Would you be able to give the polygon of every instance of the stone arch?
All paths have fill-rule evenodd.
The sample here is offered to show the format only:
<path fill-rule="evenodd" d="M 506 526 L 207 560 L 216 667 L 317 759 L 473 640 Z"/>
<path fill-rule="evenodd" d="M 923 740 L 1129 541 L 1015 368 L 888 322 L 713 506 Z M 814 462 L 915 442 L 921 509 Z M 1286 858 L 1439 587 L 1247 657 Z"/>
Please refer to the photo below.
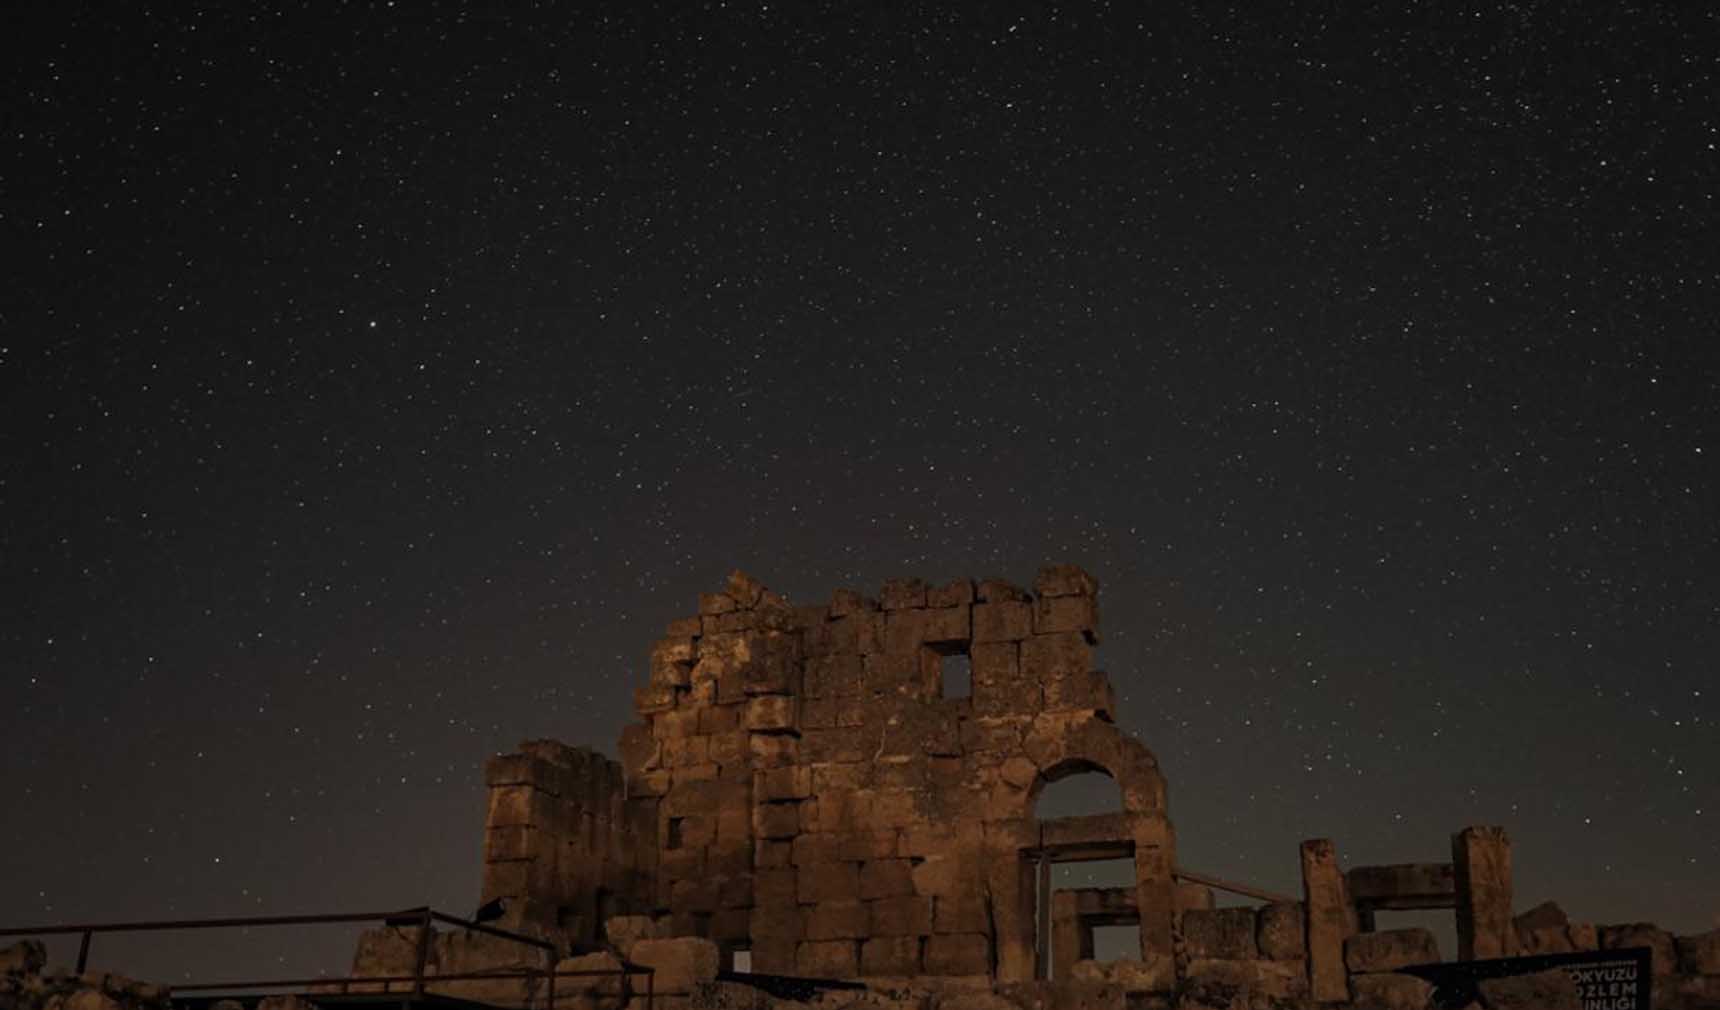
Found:
<path fill-rule="evenodd" d="M 1049 853 L 1053 827 L 1060 819 L 1041 821 L 1037 815 L 1038 800 L 1048 784 L 1079 774 L 1099 773 L 1116 782 L 1122 794 L 1122 812 L 1114 814 L 1116 838 L 1131 844 L 1135 863 L 1135 895 L 1140 917 L 1141 958 L 1168 965 L 1172 956 L 1174 832 L 1167 815 L 1165 783 L 1154 754 L 1143 744 L 1108 721 L 1089 713 L 1047 713 L 1037 716 L 1022 743 L 1022 753 L 1035 769 L 1031 784 L 1019 794 L 1015 815 L 1023 820 L 1031 837 L 1030 850 Z M 1035 932 L 1035 885 L 1020 892 L 1021 937 L 1031 946 Z"/>
<path fill-rule="evenodd" d="M 1122 791 L 1124 811 L 1133 814 L 1165 814 L 1166 787 L 1155 756 L 1144 744 L 1120 730 L 1116 725 L 1089 713 L 1072 714 L 1056 713 L 1037 716 L 1023 743 L 1023 752 L 1037 770 L 1032 786 L 1027 790 L 1019 816 L 1030 819 L 1045 784 L 1082 772 L 1101 772 L 1117 782 Z"/>

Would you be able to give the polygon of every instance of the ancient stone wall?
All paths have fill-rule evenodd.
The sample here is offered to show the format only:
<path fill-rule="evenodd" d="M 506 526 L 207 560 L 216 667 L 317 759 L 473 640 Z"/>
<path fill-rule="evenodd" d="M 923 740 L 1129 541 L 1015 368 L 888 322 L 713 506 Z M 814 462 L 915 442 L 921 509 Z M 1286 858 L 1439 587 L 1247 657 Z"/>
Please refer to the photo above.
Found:
<path fill-rule="evenodd" d="M 597 753 L 547 740 L 525 742 L 518 753 L 491 758 L 484 769 L 489 792 L 482 891 L 484 902 L 502 900 L 510 925 L 561 936 L 572 946 L 593 946 L 599 942 L 604 918 L 650 907 L 647 894 L 656 852 L 656 825 L 628 802 L 621 766 Z"/>
<path fill-rule="evenodd" d="M 1080 569 L 1061 565 L 1043 570 L 1032 593 L 1001 581 L 956 581 L 936 588 L 914 579 L 887 582 L 876 600 L 841 590 L 825 606 L 795 607 L 742 574 L 700 601 L 700 615 L 677 622 L 652 652 L 651 682 L 637 693 L 641 721 L 622 736 L 630 802 L 655 805 L 660 843 L 656 901 L 686 932 L 749 950 L 756 970 L 826 976 L 991 973 L 1007 978 L 1033 977 L 1035 881 L 1030 861 L 1044 839 L 1032 810 L 1041 786 L 1066 774 L 1099 769 L 1119 781 L 1126 811 L 1108 839 L 1136 853 L 1144 955 L 1170 956 L 1173 845 L 1162 776 L 1150 751 L 1114 727 L 1112 689 L 1091 662 L 1099 634 L 1096 582 Z M 943 663 L 965 656 L 972 682 L 961 696 L 943 696 Z"/>
<path fill-rule="evenodd" d="M 1037 861 L 1084 845 L 1135 858 L 1143 958 L 1172 956 L 1174 834 L 1165 809 L 1165 784 L 1152 753 L 1113 724 L 1114 698 L 1106 676 L 1091 665 L 1099 634 L 1096 581 L 1073 565 L 1044 568 L 1031 591 L 1000 581 L 889 581 L 875 599 L 842 589 L 825 605 L 797 607 L 737 572 L 721 592 L 702 595 L 698 614 L 674 622 L 651 651 L 649 681 L 635 692 L 640 720 L 621 733 L 620 774 L 593 795 L 580 791 L 576 767 L 597 768 L 597 756 L 541 743 L 492 762 L 485 897 L 511 897 L 514 922 L 577 923 L 581 940 L 607 911 L 648 911 L 668 920 L 670 934 L 708 937 L 730 951 L 749 949 L 756 970 L 824 976 L 974 974 L 1029 980 L 1036 971 Z M 1111 818 L 1040 823 L 1034 804 L 1045 783 L 1085 770 L 1103 772 L 1118 782 L 1124 812 Z M 944 696 L 944 663 L 965 661 L 971 679 L 956 696 Z M 600 878 L 607 898 L 597 909 L 588 890 Z M 596 853 L 600 868 L 581 868 Z"/>

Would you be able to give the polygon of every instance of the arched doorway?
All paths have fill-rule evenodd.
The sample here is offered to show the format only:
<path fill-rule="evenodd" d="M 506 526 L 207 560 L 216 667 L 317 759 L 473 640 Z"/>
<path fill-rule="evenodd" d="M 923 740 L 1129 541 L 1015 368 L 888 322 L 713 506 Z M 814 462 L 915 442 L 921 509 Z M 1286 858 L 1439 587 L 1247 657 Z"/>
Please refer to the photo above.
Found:
<path fill-rule="evenodd" d="M 1122 788 L 1106 768 L 1088 759 L 1071 758 L 1044 770 L 1037 781 L 1031 809 L 1040 843 L 1032 858 L 1035 977 L 1064 979 L 1077 960 L 1111 961 L 1141 957 L 1140 919 L 1135 896 L 1136 880 L 1132 833 Z"/>

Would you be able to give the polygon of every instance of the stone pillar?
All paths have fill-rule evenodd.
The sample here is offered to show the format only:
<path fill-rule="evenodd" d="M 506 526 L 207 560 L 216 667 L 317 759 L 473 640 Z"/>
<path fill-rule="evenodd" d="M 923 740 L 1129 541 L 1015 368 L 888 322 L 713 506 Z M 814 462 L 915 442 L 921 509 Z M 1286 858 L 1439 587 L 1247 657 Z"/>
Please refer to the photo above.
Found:
<path fill-rule="evenodd" d="M 1452 836 L 1452 849 L 1456 896 L 1456 916 L 1459 958 L 1465 960 L 1509 957 L 1515 953 L 1512 917 L 1513 896 L 1510 841 L 1504 829 L 1496 826 L 1470 826 Z"/>
<path fill-rule="evenodd" d="M 997 960 L 997 976 L 1000 981 L 1016 982 L 1031 981 L 1034 977 L 1034 897 L 1037 883 L 1034 863 L 1023 856 L 1018 848 L 1001 846 L 988 837 L 986 857 L 987 897 L 995 926 L 995 940 Z"/>
<path fill-rule="evenodd" d="M 1052 976 L 1060 980 L 1069 978 L 1070 967 L 1077 961 L 1083 958 L 1082 925 L 1077 904 L 1077 895 L 1072 891 L 1056 891 L 1052 899 Z M 1091 957 L 1091 932 L 1089 928 L 1087 947 Z"/>
<path fill-rule="evenodd" d="M 1172 876 L 1175 857 L 1175 831 L 1169 820 L 1161 814 L 1135 816 L 1133 826 L 1135 846 L 1136 895 L 1140 926 L 1141 961 L 1148 964 L 1158 958 L 1169 959 L 1174 957 L 1173 927 L 1177 914 L 1177 888 Z"/>
<path fill-rule="evenodd" d="M 1349 901 L 1345 878 L 1339 868 L 1334 844 L 1328 839 L 1313 839 L 1301 843 L 1301 859 L 1306 917 L 1305 931 L 1309 979 L 1312 998 L 1319 1001 L 1344 1001 L 1350 998 L 1343 946 L 1347 938 L 1355 933 L 1354 913 Z"/>

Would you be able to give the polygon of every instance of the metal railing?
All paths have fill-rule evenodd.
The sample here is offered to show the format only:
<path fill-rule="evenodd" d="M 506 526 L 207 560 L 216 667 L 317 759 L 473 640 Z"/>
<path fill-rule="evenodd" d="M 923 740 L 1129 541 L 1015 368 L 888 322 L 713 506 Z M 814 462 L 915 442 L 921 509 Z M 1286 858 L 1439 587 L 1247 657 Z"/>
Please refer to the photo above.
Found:
<path fill-rule="evenodd" d="M 236 992 L 250 990 L 307 988 L 306 996 L 354 993 L 354 986 L 382 985 L 379 994 L 390 993 L 389 986 L 411 984 L 411 991 L 398 994 L 414 1002 L 425 1000 L 427 985 L 455 981 L 545 980 L 544 1010 L 554 1010 L 556 980 L 577 977 L 621 976 L 622 1000 L 632 997 L 631 976 L 643 974 L 646 978 L 645 1003 L 647 1010 L 654 1010 L 654 969 L 622 960 L 620 968 L 557 970 L 558 950 L 553 942 L 439 912 L 427 906 L 396 911 L 148 921 L 0 928 L 0 937 L 80 936 L 76 970 L 80 975 L 87 971 L 93 936 L 103 933 L 142 932 L 379 922 L 391 927 L 418 928 L 412 974 L 388 976 L 340 976 L 191 983 L 171 986 L 173 992 Z M 434 923 L 442 923 L 520 943 L 542 951 L 546 967 L 539 970 L 426 974 Z"/>

